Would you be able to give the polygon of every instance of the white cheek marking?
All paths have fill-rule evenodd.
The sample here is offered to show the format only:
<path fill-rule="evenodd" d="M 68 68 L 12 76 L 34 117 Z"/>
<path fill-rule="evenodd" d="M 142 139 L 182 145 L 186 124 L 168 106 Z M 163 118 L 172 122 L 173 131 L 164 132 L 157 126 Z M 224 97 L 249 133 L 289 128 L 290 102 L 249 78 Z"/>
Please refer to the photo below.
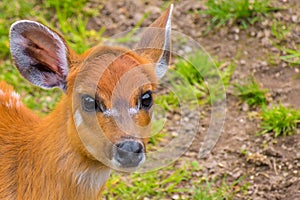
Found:
<path fill-rule="evenodd" d="M 4 94 L 3 90 L 0 89 L 0 95 L 3 96 L 4 96 Z"/>
<path fill-rule="evenodd" d="M 118 111 L 115 109 L 108 109 L 103 112 L 106 117 L 113 117 L 111 116 L 116 117 L 120 115 Z"/>
<path fill-rule="evenodd" d="M 108 109 L 104 111 L 103 114 L 107 117 L 115 117 L 120 116 L 120 112 L 119 114 L 118 110 L 114 109 Z M 128 111 L 129 114 L 132 115 L 138 114 L 139 110 L 137 107 L 133 107 L 135 108 L 129 108 Z"/>
<path fill-rule="evenodd" d="M 129 108 L 128 111 L 130 115 L 133 115 L 138 114 L 139 109 L 136 107 L 132 108 Z"/>
<path fill-rule="evenodd" d="M 78 127 L 82 124 L 83 120 L 81 114 L 79 110 L 76 110 L 74 114 L 75 123 L 76 127 Z"/>

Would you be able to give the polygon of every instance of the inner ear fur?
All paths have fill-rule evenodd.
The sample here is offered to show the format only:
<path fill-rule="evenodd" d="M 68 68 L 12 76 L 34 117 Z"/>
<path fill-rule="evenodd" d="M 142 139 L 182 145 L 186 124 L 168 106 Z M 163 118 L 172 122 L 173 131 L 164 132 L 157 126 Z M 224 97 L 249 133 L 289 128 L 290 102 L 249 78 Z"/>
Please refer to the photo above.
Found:
<path fill-rule="evenodd" d="M 16 21 L 11 27 L 10 32 L 10 48 L 11 54 L 20 73 L 28 80 L 35 85 L 45 88 L 49 88 L 58 87 L 64 90 L 66 86 L 66 80 L 69 70 L 69 61 L 68 57 L 69 53 L 69 49 L 64 39 L 59 34 L 47 27 L 37 22 L 26 20 Z"/>

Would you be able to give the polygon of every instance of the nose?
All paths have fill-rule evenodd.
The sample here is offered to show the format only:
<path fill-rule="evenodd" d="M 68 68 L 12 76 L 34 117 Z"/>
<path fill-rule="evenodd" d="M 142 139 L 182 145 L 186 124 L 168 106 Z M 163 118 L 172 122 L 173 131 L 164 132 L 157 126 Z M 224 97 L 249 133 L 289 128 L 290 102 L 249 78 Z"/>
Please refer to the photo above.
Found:
<path fill-rule="evenodd" d="M 135 167 L 139 166 L 139 165 L 144 158 L 145 157 L 144 152 L 144 146 L 140 142 L 134 141 L 125 141 L 117 144 L 116 143 L 114 154 L 114 158 L 119 164 L 122 167 L 128 168 L 129 167 Z"/>

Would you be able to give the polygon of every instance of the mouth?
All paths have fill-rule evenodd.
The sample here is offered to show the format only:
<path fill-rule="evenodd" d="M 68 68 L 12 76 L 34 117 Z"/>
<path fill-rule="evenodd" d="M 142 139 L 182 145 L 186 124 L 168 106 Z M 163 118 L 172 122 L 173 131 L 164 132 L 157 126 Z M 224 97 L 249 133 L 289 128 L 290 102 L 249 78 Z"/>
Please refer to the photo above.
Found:
<path fill-rule="evenodd" d="M 113 153 L 112 162 L 114 166 L 121 170 L 131 171 L 135 170 L 142 165 L 145 161 L 145 150 L 144 145 L 140 142 L 139 142 L 132 140 L 127 140 L 116 144 L 113 149 Z"/>

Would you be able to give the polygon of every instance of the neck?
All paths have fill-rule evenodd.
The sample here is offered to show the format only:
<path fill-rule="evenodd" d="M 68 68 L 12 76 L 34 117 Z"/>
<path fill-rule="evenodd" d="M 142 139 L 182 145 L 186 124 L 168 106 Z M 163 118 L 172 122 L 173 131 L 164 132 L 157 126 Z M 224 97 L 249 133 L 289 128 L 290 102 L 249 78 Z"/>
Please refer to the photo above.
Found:
<path fill-rule="evenodd" d="M 28 152 L 30 158 L 25 160 L 22 167 L 24 170 L 24 167 L 29 168 L 32 174 L 26 176 L 26 180 L 31 179 L 31 184 L 25 186 L 33 188 L 40 188 L 40 190 L 34 194 L 29 194 L 29 197 L 35 199 L 97 199 L 104 184 L 109 176 L 111 170 L 98 161 L 90 159 L 79 151 L 70 138 L 70 133 L 68 133 L 68 119 L 70 115 L 69 107 L 67 105 L 67 98 L 63 96 L 63 99 L 54 111 L 43 119 L 35 132 L 34 138 L 32 144 L 28 145 L 32 147 Z M 32 163 L 27 161 L 32 158 Z M 22 188 L 28 191 L 29 188 Z M 34 152 L 34 148 L 39 150 Z"/>

